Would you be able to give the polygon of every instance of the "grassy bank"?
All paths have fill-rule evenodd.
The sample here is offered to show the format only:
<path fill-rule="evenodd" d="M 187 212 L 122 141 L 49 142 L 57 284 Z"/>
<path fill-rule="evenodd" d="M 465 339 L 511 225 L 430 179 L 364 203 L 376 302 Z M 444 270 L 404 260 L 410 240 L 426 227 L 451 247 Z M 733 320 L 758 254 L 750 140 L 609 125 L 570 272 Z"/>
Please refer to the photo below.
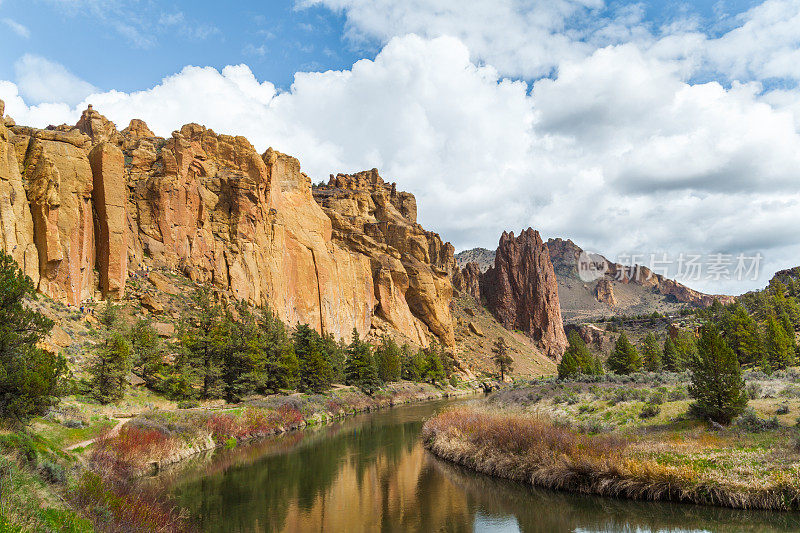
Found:
<path fill-rule="evenodd" d="M 686 415 L 688 405 L 681 375 L 613 377 L 588 381 L 561 382 L 552 380 L 516 386 L 497 393 L 480 406 L 450 410 L 426 422 L 423 432 L 424 443 L 434 454 L 480 472 L 552 489 L 644 500 L 667 500 L 747 509 L 800 510 L 800 433 L 796 425 L 798 406 L 793 396 L 798 376 L 790 372 L 769 377 L 756 373 L 748 375 L 748 387 L 754 396 L 750 409 L 727 428 L 716 428 Z"/>
<path fill-rule="evenodd" d="M 216 403 L 183 409 L 138 393 L 114 405 L 103 407 L 72 398 L 53 410 L 48 416 L 36 420 L 24 431 L 0 432 L 0 532 L 70 532 L 113 531 L 139 532 L 191 530 L 191 523 L 159 489 L 134 481 L 161 466 L 179 461 L 193 454 L 222 446 L 232 447 L 253 439 L 324 423 L 358 413 L 402 404 L 476 392 L 469 388 L 437 387 L 427 384 L 397 381 L 368 395 L 356 388 L 344 387 L 320 394 L 277 395 L 232 405 Z M 133 415 L 116 435 L 102 436 L 116 422 L 111 418 L 120 414 Z M 96 441 L 84 449 L 64 450 L 71 444 L 96 437 Z"/>
<path fill-rule="evenodd" d="M 275 396 L 213 410 L 197 408 L 147 412 L 133 418 L 113 437 L 99 439 L 87 454 L 92 464 L 98 469 L 131 478 L 180 461 L 192 455 L 218 447 L 233 447 L 250 440 L 321 424 L 358 413 L 414 402 L 475 393 L 473 388 L 436 387 L 431 384 L 404 382 L 389 383 L 371 395 L 350 386 L 322 394 L 299 394 L 287 396 Z"/>

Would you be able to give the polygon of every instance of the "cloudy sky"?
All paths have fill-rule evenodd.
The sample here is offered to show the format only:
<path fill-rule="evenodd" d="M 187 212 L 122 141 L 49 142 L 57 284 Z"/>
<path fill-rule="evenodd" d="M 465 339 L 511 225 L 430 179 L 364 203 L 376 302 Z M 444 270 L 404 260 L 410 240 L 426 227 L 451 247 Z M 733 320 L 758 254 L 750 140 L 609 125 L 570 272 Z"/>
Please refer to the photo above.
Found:
<path fill-rule="evenodd" d="M 417 195 L 421 222 L 460 249 L 496 246 L 500 231 L 536 227 L 546 237 L 563 237 L 613 258 L 639 253 L 669 260 L 702 256 L 701 262 L 726 265 L 685 281 L 691 286 L 711 292 L 737 293 L 763 286 L 775 270 L 800 263 L 800 0 L 634 3 L 593 0 L 323 0 L 212 2 L 185 0 L 0 0 L 0 97 L 16 122 L 38 126 L 75 122 L 88 102 L 123 128 L 133 117 L 143 118 L 158 135 L 166 136 L 186 122 L 200 122 L 220 132 L 246 135 L 260 152 L 270 146 L 299 157 L 305 171 L 317 182 L 331 174 L 378 167 L 384 178 Z M 738 255 L 749 257 L 763 255 L 757 279 L 733 280 Z"/>

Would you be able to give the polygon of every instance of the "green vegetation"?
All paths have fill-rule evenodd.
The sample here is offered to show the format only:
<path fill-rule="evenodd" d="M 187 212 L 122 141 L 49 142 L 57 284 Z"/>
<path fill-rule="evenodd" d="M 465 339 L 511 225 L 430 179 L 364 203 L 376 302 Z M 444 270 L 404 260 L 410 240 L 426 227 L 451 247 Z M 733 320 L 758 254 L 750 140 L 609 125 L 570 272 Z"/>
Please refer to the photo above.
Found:
<path fill-rule="evenodd" d="M 689 393 L 696 401 L 692 406 L 692 411 L 701 417 L 706 417 L 720 424 L 728 424 L 738 415 L 742 413 L 747 404 L 747 396 L 738 361 L 735 354 L 722 337 L 716 327 L 710 325 L 704 327 L 698 343 L 698 355 L 690 362 L 691 378 Z"/>
<path fill-rule="evenodd" d="M 39 348 L 38 344 L 52 328 L 53 322 L 25 305 L 25 298 L 35 298 L 35 288 L 31 279 L 24 275 L 10 256 L 0 250 L 0 419 L 17 426 L 24 425 L 31 417 L 45 414 L 48 408 L 56 403 L 62 380 L 67 370 L 64 358 Z"/>
<path fill-rule="evenodd" d="M 558 378 L 563 379 L 574 377 L 580 374 L 587 375 L 600 375 L 603 373 L 602 364 L 599 357 L 593 356 L 581 337 L 576 330 L 571 330 L 568 336 L 569 345 L 561 361 L 558 366 Z"/>
<path fill-rule="evenodd" d="M 500 380 L 505 381 L 505 373 L 513 370 L 513 359 L 509 354 L 509 349 L 504 338 L 500 336 L 495 342 L 492 349 L 492 358 L 497 367 L 500 374 Z"/>
<path fill-rule="evenodd" d="M 131 344 L 123 334 L 117 331 L 112 331 L 107 336 L 97 351 L 88 369 L 91 376 L 91 396 L 104 405 L 122 399 L 124 394 L 127 376 L 131 368 Z"/>
<path fill-rule="evenodd" d="M 642 360 L 637 350 L 629 340 L 624 331 L 617 340 L 613 351 L 605 363 L 612 372 L 619 374 L 628 374 L 642 370 Z"/>

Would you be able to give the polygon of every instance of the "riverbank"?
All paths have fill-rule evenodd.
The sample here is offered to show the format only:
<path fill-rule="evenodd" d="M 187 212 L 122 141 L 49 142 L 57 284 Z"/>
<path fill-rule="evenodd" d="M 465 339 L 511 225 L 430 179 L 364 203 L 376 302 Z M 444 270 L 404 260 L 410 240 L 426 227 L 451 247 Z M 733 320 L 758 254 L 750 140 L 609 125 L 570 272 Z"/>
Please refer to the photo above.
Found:
<path fill-rule="evenodd" d="M 402 381 L 388 384 L 370 395 L 356 388 L 344 387 L 321 394 L 298 394 L 286 396 L 274 396 L 214 410 L 200 409 L 186 409 L 167 411 L 151 411 L 132 418 L 113 436 L 99 439 L 88 455 L 90 462 L 108 467 L 130 478 L 149 474 L 199 453 L 207 452 L 220 447 L 234 447 L 246 442 L 282 433 L 321 425 L 361 413 L 411 403 L 481 393 L 482 389 L 477 386 L 463 385 L 457 388 L 450 386 L 437 387 L 429 384 Z"/>
<path fill-rule="evenodd" d="M 340 387 L 322 394 L 277 395 L 232 405 L 215 404 L 185 409 L 157 409 L 139 413 L 125 412 L 127 422 L 120 426 L 111 422 L 112 417 L 121 415 L 94 413 L 85 428 L 72 429 L 74 418 L 65 418 L 63 430 L 55 431 L 61 424 L 51 417 L 38 421 L 25 431 L 0 433 L 0 531 L 161 531 L 191 531 L 187 518 L 163 493 L 136 482 L 137 478 L 196 454 L 223 446 L 230 447 L 279 433 L 317 426 L 360 413 L 398 405 L 483 392 L 464 383 L 458 388 L 398 381 L 383 387 L 370 396 L 353 387 Z M 142 403 L 127 397 L 123 404 L 103 408 L 110 414 Z M 72 400 L 61 409 L 76 417 L 82 409 L 79 401 Z"/>
<path fill-rule="evenodd" d="M 713 428 L 686 415 L 688 404 L 680 375 L 655 378 L 645 375 L 624 381 L 560 382 L 553 380 L 509 388 L 494 395 L 478 406 L 463 407 L 447 411 L 426 422 L 422 433 L 425 446 L 435 455 L 479 472 L 549 489 L 641 500 L 684 502 L 741 509 L 800 510 L 800 432 L 794 427 L 796 400 L 787 396 L 796 389 L 792 378 L 749 376 L 750 391 L 770 391 L 752 400 L 753 407 L 729 428 Z"/>

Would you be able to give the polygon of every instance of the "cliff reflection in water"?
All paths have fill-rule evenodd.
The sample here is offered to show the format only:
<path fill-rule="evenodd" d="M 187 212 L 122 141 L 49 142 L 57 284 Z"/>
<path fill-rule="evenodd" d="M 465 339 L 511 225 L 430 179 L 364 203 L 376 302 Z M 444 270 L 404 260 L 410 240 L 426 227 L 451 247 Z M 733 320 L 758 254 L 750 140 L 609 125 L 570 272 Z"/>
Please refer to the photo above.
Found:
<path fill-rule="evenodd" d="M 179 476 L 171 489 L 177 499 L 196 519 L 204 532 L 303 531 L 357 532 L 362 531 L 514 531 L 537 532 L 578 531 L 800 531 L 800 520 L 796 514 L 747 512 L 673 504 L 657 504 L 578 496 L 544 491 L 475 474 L 432 457 L 422 448 L 419 437 L 422 421 L 446 403 L 438 402 L 365 415 L 314 431 L 298 432 L 239 449 L 217 453 L 213 460 Z"/>

